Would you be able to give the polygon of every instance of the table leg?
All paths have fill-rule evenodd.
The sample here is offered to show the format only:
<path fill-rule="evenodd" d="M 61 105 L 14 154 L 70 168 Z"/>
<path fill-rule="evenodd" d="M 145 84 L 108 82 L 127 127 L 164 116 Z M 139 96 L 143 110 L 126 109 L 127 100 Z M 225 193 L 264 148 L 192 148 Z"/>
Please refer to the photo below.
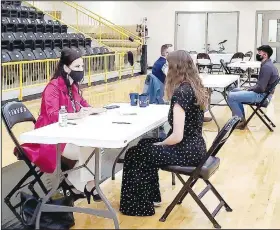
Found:
<path fill-rule="evenodd" d="M 61 145 L 57 143 L 57 155 L 56 168 L 54 174 L 53 182 L 52 184 L 52 188 L 48 194 L 43 198 L 41 203 L 36 207 L 34 214 L 34 218 L 36 215 L 36 223 L 35 225 L 36 229 L 40 229 L 40 220 L 42 212 L 76 212 L 99 216 L 101 217 L 113 219 L 115 227 L 115 229 L 119 229 L 119 225 L 116 212 L 111 205 L 103 193 L 100 188 L 101 179 L 101 160 L 100 155 L 102 150 L 96 148 L 94 153 L 95 157 L 95 175 L 89 169 L 86 165 L 78 167 L 68 171 L 76 170 L 83 167 L 87 168 L 90 173 L 95 177 L 95 187 L 97 192 L 100 196 L 102 200 L 105 204 L 108 210 L 102 210 L 89 208 L 73 207 L 64 206 L 49 204 L 45 204 L 58 189 L 60 183 L 60 179 L 61 171 L 60 173 L 61 161 Z M 92 156 L 92 154 L 87 161 L 88 162 Z"/>
<path fill-rule="evenodd" d="M 119 225 L 117 216 L 116 212 L 107 199 L 100 188 L 100 179 L 101 175 L 99 175 L 100 171 L 100 163 L 99 165 L 100 159 L 100 149 L 96 149 L 95 154 L 95 185 L 97 193 L 99 194 L 102 200 L 105 204 L 112 216 L 113 222 L 114 220 L 115 229 L 119 229 Z"/>
<path fill-rule="evenodd" d="M 218 129 L 218 132 L 220 132 L 220 128 L 219 124 L 218 124 L 216 119 L 211 109 L 211 96 L 212 90 L 210 89 L 208 89 L 209 94 L 209 98 L 208 109 L 210 114 L 216 125 Z"/>
<path fill-rule="evenodd" d="M 58 144 L 56 146 L 56 167 L 53 179 L 52 180 L 52 188 L 47 195 L 43 198 L 41 203 L 37 206 L 35 211 L 34 214 L 38 213 L 37 214 L 35 228 L 38 229 L 40 228 L 40 220 L 42 212 L 42 209 L 44 205 L 50 199 L 52 195 L 54 195 L 57 190 L 58 190 L 60 182 L 60 178 L 61 162 L 61 146 L 62 145 Z"/>

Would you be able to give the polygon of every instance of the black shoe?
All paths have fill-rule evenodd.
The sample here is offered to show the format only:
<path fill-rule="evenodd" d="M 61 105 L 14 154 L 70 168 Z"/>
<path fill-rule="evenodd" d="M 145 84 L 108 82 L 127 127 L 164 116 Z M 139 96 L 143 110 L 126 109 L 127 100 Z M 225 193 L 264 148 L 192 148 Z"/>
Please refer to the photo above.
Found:
<path fill-rule="evenodd" d="M 100 198 L 99 194 L 94 194 L 95 188 L 94 188 L 89 192 L 86 188 L 86 187 L 85 185 L 84 192 L 84 193 L 87 199 L 89 205 L 90 203 L 90 199 L 92 195 L 94 201 L 98 202 L 102 201 L 101 196 Z"/>
<path fill-rule="evenodd" d="M 85 198 L 85 194 L 83 192 L 77 193 L 76 193 L 71 189 L 75 189 L 76 188 L 72 185 L 68 185 L 66 181 L 64 180 L 61 184 L 63 191 L 64 195 L 67 196 L 72 197 L 74 201 L 78 200 L 79 199 L 83 199 Z"/>

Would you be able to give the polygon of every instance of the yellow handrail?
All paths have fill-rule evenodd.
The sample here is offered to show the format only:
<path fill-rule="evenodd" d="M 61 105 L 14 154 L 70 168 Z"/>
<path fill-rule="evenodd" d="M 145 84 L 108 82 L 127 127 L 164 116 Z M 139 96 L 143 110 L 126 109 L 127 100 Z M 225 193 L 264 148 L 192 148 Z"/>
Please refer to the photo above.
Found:
<path fill-rule="evenodd" d="M 29 61 L 22 61 L 3 63 L 1 64 L 1 68 L 2 92 L 14 91 L 15 90 L 19 92 L 18 96 L 19 100 L 23 100 L 23 90 L 27 88 L 33 88 L 38 86 L 42 86 L 46 84 L 54 73 L 59 59 L 58 58 L 54 59 L 50 59 Z M 109 74 L 113 73 L 121 79 L 122 75 L 130 73 L 133 75 L 134 73 L 134 66 L 130 66 L 127 60 L 125 62 L 125 53 L 113 53 L 109 54 L 97 55 L 85 56 L 83 57 L 84 61 L 85 75 L 84 75 L 89 87 L 94 81 L 94 77 L 99 76 L 104 76 L 104 82 L 107 82 Z"/>
<path fill-rule="evenodd" d="M 77 8 L 77 6 L 79 7 L 81 6 L 79 5 L 73 6 L 72 4 L 66 1 L 63 1 L 63 3 L 69 6 L 74 8 L 74 9 L 78 10 L 86 15 L 91 18 L 98 21 L 108 27 L 122 35 L 126 37 L 127 38 L 131 37 L 130 36 L 117 29 L 112 26 L 101 21 L 101 19 L 105 19 L 104 18 L 96 14 L 95 15 L 96 17 L 93 16 Z M 140 45 L 142 45 L 142 42 L 137 40 L 133 40 Z M 80 7 L 82 8 L 85 10 L 87 10 L 83 8 L 84 7 Z"/>
<path fill-rule="evenodd" d="M 76 6 L 81 8 L 87 11 L 103 20 L 108 23 L 114 25 L 112 26 L 117 27 L 121 30 L 125 31 L 126 33 L 131 34 L 134 38 L 138 39 L 141 43 L 142 45 L 143 43 L 143 39 L 137 35 L 130 31 L 126 29 L 125 28 L 115 24 L 114 23 L 99 15 L 86 8 L 79 4 L 73 1 L 71 2 L 76 5 Z"/>

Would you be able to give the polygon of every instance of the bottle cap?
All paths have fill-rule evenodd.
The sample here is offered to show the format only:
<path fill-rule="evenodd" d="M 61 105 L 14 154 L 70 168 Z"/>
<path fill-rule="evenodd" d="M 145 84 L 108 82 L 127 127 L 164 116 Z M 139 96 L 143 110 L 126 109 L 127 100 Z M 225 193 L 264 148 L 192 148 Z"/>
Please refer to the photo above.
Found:
<path fill-rule="evenodd" d="M 61 106 L 61 109 L 65 109 L 65 106 Z"/>

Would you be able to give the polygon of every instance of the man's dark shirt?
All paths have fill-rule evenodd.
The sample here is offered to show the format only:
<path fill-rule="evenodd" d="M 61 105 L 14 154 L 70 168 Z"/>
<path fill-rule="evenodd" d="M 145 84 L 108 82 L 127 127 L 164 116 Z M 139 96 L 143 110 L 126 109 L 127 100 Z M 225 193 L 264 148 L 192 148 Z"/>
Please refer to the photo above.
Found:
<path fill-rule="evenodd" d="M 261 64 L 261 66 L 257 83 L 253 86 L 248 89 L 248 91 L 253 91 L 256 93 L 264 93 L 279 77 L 278 71 L 277 69 L 272 62 L 271 59 L 267 59 L 266 61 Z"/>

